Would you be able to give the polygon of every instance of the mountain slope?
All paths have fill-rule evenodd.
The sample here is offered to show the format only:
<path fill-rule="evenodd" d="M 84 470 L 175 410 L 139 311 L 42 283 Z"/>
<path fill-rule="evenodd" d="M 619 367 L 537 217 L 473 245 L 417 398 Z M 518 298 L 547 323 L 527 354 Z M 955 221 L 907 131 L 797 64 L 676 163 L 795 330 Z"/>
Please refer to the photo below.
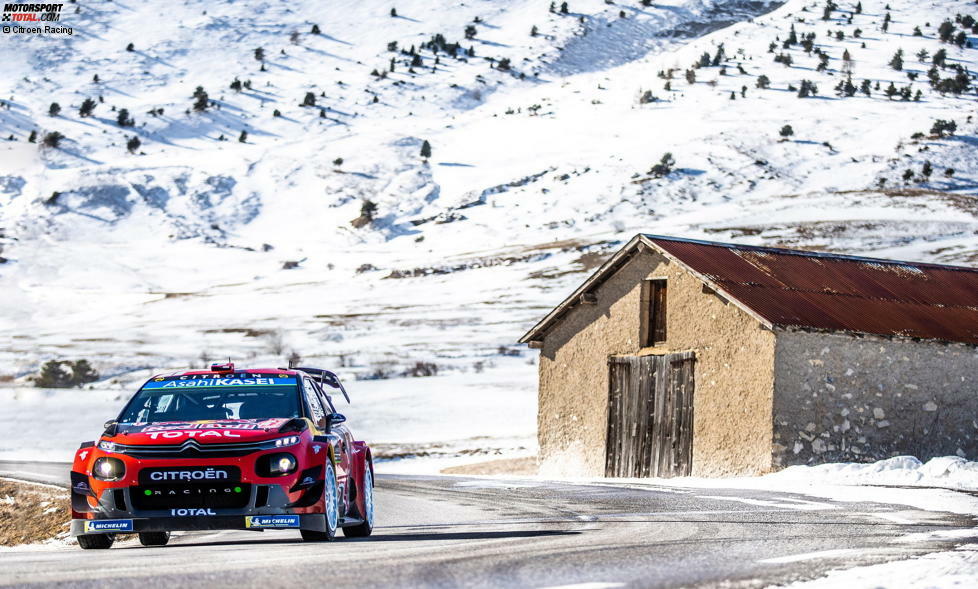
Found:
<path fill-rule="evenodd" d="M 235 2 L 168 5 L 104 2 L 80 4 L 72 38 L 2 38 L 13 63 L 0 119 L 0 174 L 4 258 L 0 283 L 9 302 L 0 316 L 10 342 L 0 350 L 1 373 L 24 380 L 45 359 L 86 357 L 122 385 L 155 369 L 228 356 L 260 362 L 280 361 L 292 351 L 360 377 L 395 375 L 427 361 L 445 370 L 487 370 L 516 363 L 510 344 L 607 254 L 637 231 L 806 247 L 938 262 L 973 263 L 978 260 L 976 191 L 975 34 L 965 17 L 978 11 L 966 1 L 863 3 L 859 14 L 847 3 L 825 14 L 825 4 L 792 0 L 782 5 L 745 2 L 571 2 L 567 14 L 532 0 L 475 1 L 438 7 L 416 0 L 391 6 L 368 2 L 333 2 L 325 9 Z M 947 53 L 937 78 L 953 80 L 961 67 L 968 88 L 959 94 L 927 82 L 935 53 Z M 67 136 L 55 150 L 26 141 L 30 130 Z M 936 120 L 955 121 L 954 135 L 931 133 Z M 92 116 L 80 117 L 77 110 L 86 96 L 98 101 Z M 885 95 L 889 84 L 910 88 L 910 100 Z M 833 89 L 850 76 L 856 93 L 843 98 Z M 956 30 L 949 44 L 938 37 L 945 18 Z M 818 87 L 815 96 L 799 98 L 803 80 Z M 377 208 L 372 221 L 360 218 L 367 200 Z M 117 119 L 123 107 L 136 124 L 121 127 Z M 904 51 L 901 70 L 889 65 L 898 49 Z M 420 156 L 424 140 L 433 147 L 430 159 Z M 63 108 L 58 116 L 47 115 L 52 100 Z M 130 153 L 125 143 L 135 135 L 141 144 Z M 654 168 L 668 152 L 675 164 Z"/>

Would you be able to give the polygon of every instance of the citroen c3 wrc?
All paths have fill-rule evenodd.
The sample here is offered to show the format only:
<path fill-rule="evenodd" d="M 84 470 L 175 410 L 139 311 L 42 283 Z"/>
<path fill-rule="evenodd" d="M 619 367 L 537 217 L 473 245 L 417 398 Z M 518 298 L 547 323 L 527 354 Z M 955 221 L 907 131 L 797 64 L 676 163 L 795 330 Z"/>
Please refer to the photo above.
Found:
<path fill-rule="evenodd" d="M 331 393 L 338 391 L 350 402 L 344 387 L 334 372 L 313 368 L 239 370 L 230 364 L 213 365 L 209 371 L 193 371 L 153 377 L 130 399 L 117 419 L 107 422 L 99 441 L 83 443 L 76 452 L 71 473 L 72 532 L 82 549 L 109 549 L 119 533 L 137 534 L 143 546 L 167 545 L 171 531 L 234 529 L 247 530 L 296 529 L 306 541 L 332 540 L 340 528 L 347 537 L 369 537 L 374 521 L 372 453 L 366 443 L 354 439 L 343 415 L 335 410 Z"/>

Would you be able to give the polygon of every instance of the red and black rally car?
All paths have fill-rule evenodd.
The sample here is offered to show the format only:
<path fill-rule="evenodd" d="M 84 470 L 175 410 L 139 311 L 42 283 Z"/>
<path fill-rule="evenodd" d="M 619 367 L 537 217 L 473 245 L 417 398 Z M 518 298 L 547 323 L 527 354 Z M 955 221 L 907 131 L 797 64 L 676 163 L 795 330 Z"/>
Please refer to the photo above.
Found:
<path fill-rule="evenodd" d="M 348 538 L 370 536 L 374 519 L 372 458 L 368 445 L 355 440 L 326 390 L 338 390 L 350 401 L 335 373 L 315 368 L 236 370 L 233 364 L 213 365 L 210 371 L 193 371 L 153 377 L 132 397 L 116 420 L 109 421 L 99 441 L 83 443 L 75 456 L 71 474 L 72 533 L 84 549 L 110 548 L 117 533 L 137 533 L 143 545 L 166 545 L 172 531 L 228 529 L 254 530 L 296 528 L 305 541 L 332 540 L 340 527 Z"/>

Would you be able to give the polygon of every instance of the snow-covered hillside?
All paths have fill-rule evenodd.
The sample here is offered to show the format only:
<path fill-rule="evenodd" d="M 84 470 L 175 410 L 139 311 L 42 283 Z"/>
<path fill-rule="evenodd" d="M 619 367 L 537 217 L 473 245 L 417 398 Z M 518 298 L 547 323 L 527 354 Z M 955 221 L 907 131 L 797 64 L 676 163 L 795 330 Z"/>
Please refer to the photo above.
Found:
<path fill-rule="evenodd" d="M 75 34 L 61 37 L 0 36 L 5 73 L 0 90 L 0 166 L 0 293 L 0 378 L 22 385 L 44 360 L 88 358 L 106 378 L 97 386 L 126 386 L 154 371 L 231 356 L 241 363 L 282 362 L 291 353 L 360 378 L 431 372 L 493 373 L 519 362 L 532 395 L 532 355 L 511 344 L 607 254 L 638 231 L 965 264 L 978 263 L 978 130 L 975 83 L 978 5 L 962 0 L 839 3 L 791 0 L 783 4 L 728 0 L 572 0 L 566 10 L 542 0 L 271 3 L 236 1 L 124 2 L 91 0 L 62 18 Z M 41 145 L 54 130 L 64 135 L 57 148 Z M 955 122 L 954 134 L 933 127 L 937 120 Z M 86 97 L 95 102 L 89 117 L 79 112 Z"/>

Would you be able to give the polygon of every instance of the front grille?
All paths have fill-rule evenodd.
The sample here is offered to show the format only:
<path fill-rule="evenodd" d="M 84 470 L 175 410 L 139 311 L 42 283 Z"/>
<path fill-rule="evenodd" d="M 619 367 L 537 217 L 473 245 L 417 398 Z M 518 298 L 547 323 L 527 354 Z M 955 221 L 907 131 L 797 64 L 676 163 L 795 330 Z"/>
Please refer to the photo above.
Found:
<path fill-rule="evenodd" d="M 275 447 L 275 440 L 259 442 L 215 444 L 201 444 L 193 440 L 189 440 L 181 444 L 167 445 L 129 445 L 117 444 L 115 451 L 140 459 L 190 459 L 236 457 L 244 456 L 254 452 Z"/>
<path fill-rule="evenodd" d="M 251 485 L 246 483 L 230 483 L 228 484 L 194 484 L 172 485 L 143 485 L 130 487 L 130 498 L 136 510 L 158 510 L 186 508 L 241 508 L 247 506 L 250 498 Z"/>

